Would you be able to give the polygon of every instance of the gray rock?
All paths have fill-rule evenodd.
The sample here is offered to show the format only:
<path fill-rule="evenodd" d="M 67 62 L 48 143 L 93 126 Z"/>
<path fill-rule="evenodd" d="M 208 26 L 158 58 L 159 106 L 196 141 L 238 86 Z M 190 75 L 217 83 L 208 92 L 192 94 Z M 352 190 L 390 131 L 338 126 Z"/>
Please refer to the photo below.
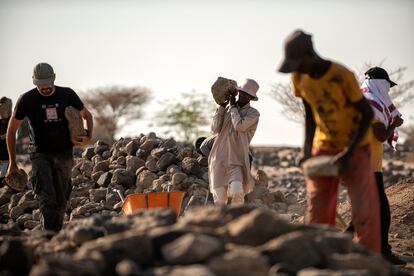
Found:
<path fill-rule="evenodd" d="M 69 234 L 70 240 L 76 244 L 76 245 L 80 245 L 88 241 L 93 240 L 106 235 L 107 234 L 105 228 L 101 227 L 93 226 L 78 226 L 71 230 Z"/>
<path fill-rule="evenodd" d="M 167 149 L 167 150 L 170 149 L 174 148 L 177 144 L 177 142 L 172 138 L 165 140 L 161 145 L 161 147 Z"/>
<path fill-rule="evenodd" d="M 146 160 L 150 153 L 150 151 L 147 151 L 142 149 L 138 149 L 136 153 L 136 156 L 142 159 L 142 160 Z"/>
<path fill-rule="evenodd" d="M 356 270 L 336 270 L 324 269 L 308 268 L 300 270 L 297 274 L 299 276 L 367 276 L 374 275 L 369 272 L 370 271 L 365 269 L 361 270 L 360 269 Z"/>
<path fill-rule="evenodd" d="M 181 165 L 183 172 L 187 173 L 188 174 L 196 175 L 197 176 L 202 172 L 199 164 L 195 158 L 194 158 L 187 157 L 182 160 Z"/>
<path fill-rule="evenodd" d="M 159 145 L 159 140 L 155 139 L 147 139 L 144 143 L 140 145 L 140 149 L 145 151 L 150 152 Z"/>
<path fill-rule="evenodd" d="M 24 228 L 27 229 L 33 229 L 42 225 L 40 223 L 39 221 L 31 220 L 26 220 L 23 225 Z"/>
<path fill-rule="evenodd" d="M 12 208 L 11 209 L 9 213 L 10 218 L 15 221 L 24 213 L 24 208 L 21 206 L 16 206 Z"/>
<path fill-rule="evenodd" d="M 96 182 L 97 185 L 98 183 L 98 186 L 104 187 L 108 187 L 109 183 L 111 183 L 112 175 L 112 173 L 108 172 L 104 173 L 103 173 Z"/>
<path fill-rule="evenodd" d="M 89 178 L 91 177 L 93 170 L 93 164 L 92 162 L 88 160 L 84 160 L 80 168 L 81 173 L 85 176 Z"/>
<path fill-rule="evenodd" d="M 222 242 L 217 238 L 210 236 L 201 234 L 199 235 L 190 233 L 183 236 L 164 246 L 161 251 L 164 258 L 169 264 L 192 264 L 205 261 L 212 256 L 216 254 L 220 253 L 224 251 L 224 247 Z"/>
<path fill-rule="evenodd" d="M 148 170 L 144 170 L 137 176 L 136 185 L 138 187 L 145 189 L 151 186 L 154 180 L 158 178 L 158 176 L 154 173 Z"/>
<path fill-rule="evenodd" d="M 121 185 L 127 188 L 134 186 L 136 177 L 134 173 L 130 171 L 128 171 L 124 169 L 116 169 L 113 174 L 111 181 L 111 183 L 118 185 Z"/>
<path fill-rule="evenodd" d="M 193 149 L 189 147 L 185 147 L 181 149 L 180 149 L 178 153 L 177 158 L 181 161 L 188 157 L 189 158 L 193 157 Z"/>
<path fill-rule="evenodd" d="M 0 266 L 2 269 L 2 271 L 9 271 L 11 275 L 28 275 L 32 264 L 31 260 L 33 256 L 30 256 L 29 251 L 26 249 L 21 241 L 15 238 L 9 240 L 7 239 L 2 242 L 0 246 Z"/>
<path fill-rule="evenodd" d="M 104 161 L 100 161 L 97 163 L 96 164 L 93 169 L 93 172 L 104 171 L 102 172 L 107 172 L 109 169 L 109 160 L 102 160 Z"/>
<path fill-rule="evenodd" d="M 265 276 L 269 270 L 269 264 L 268 259 L 264 256 L 257 252 L 251 251 L 230 251 L 220 256 L 213 258 L 208 264 L 208 266 L 212 272 L 213 272 L 217 275 L 227 275 L 250 276 Z"/>
<path fill-rule="evenodd" d="M 144 161 L 138 157 L 134 156 L 127 156 L 126 161 L 126 169 L 134 173 L 141 167 L 145 166 L 145 161 Z"/>
<path fill-rule="evenodd" d="M 164 275 L 173 276 L 214 276 L 215 274 L 209 270 L 209 268 L 203 265 L 202 265 L 197 264 L 197 265 L 180 266 L 162 267 L 156 268 L 150 271 L 150 275 L 159 276 L 166 276 Z"/>
<path fill-rule="evenodd" d="M 295 226 L 289 224 L 281 219 L 277 218 L 273 213 L 263 210 L 257 209 L 230 222 L 227 226 L 228 232 L 231 239 L 234 243 L 255 246 L 262 244 L 271 239 L 294 230 Z"/>
<path fill-rule="evenodd" d="M 173 173 L 172 180 L 172 185 L 175 186 L 179 185 L 180 184 L 185 180 L 188 178 L 187 174 L 183 173 L 175 173 L 174 175 Z"/>
<path fill-rule="evenodd" d="M 153 254 L 153 250 L 150 239 L 146 236 L 129 231 L 121 233 L 118 233 L 103 237 L 99 239 L 99 242 L 88 242 L 83 244 L 73 257 L 77 260 L 81 260 L 87 258 L 97 251 L 102 255 L 108 267 L 114 267 L 127 256 L 132 261 L 143 265 L 147 265 L 151 262 Z"/>
<path fill-rule="evenodd" d="M 0 224 L 0 236 L 19 236 L 21 235 L 21 231 L 17 223 L 9 223 L 7 224 Z"/>
<path fill-rule="evenodd" d="M 379 275 L 381 276 L 390 275 L 391 271 L 391 267 L 390 263 L 386 262 L 381 258 L 377 256 L 367 256 L 355 253 L 350 254 L 333 254 L 328 261 L 327 268 L 338 270 L 347 270 L 366 269 L 370 271 L 372 275 Z"/>
<path fill-rule="evenodd" d="M 96 189 L 91 189 L 89 192 L 89 197 L 91 202 L 95 202 L 98 203 L 102 200 L 105 200 L 106 196 L 107 190 L 106 188 L 100 188 Z"/>
<path fill-rule="evenodd" d="M 97 154 L 94 156 L 93 156 L 91 160 L 94 166 L 99 162 L 104 160 L 103 159 L 101 155 Z"/>
<path fill-rule="evenodd" d="M 174 165 L 170 165 L 167 169 L 166 172 L 170 175 L 172 176 L 173 175 L 176 173 L 182 173 L 182 172 L 181 168 L 177 165 L 173 164 Z"/>
<path fill-rule="evenodd" d="M 32 214 L 30 214 L 26 213 L 22 215 L 17 218 L 16 221 L 20 227 L 23 227 L 26 221 L 31 220 L 33 219 Z"/>
<path fill-rule="evenodd" d="M 122 166 L 126 166 L 126 160 L 125 156 L 119 156 L 117 159 L 117 164 Z"/>
<path fill-rule="evenodd" d="M 140 266 L 136 263 L 130 260 L 126 259 L 121 261 L 120 261 L 116 266 L 115 270 L 118 276 L 140 276 L 144 275 L 144 272 Z"/>
<path fill-rule="evenodd" d="M 166 149 L 161 147 L 162 148 L 154 148 L 151 152 L 151 156 L 156 157 L 154 158 L 158 159 L 167 152 Z"/>
<path fill-rule="evenodd" d="M 155 158 L 151 156 L 149 156 L 146 163 L 145 162 L 145 167 L 152 172 L 158 172 L 159 170 L 158 166 L 157 165 L 157 161 L 159 161 Z"/>
<path fill-rule="evenodd" d="M 9 202 L 11 198 L 14 193 L 14 191 L 6 185 L 4 187 L 0 188 L 0 206 L 4 204 Z"/>
<path fill-rule="evenodd" d="M 140 144 L 138 140 L 134 139 L 128 143 L 125 148 L 126 153 L 129 155 L 135 155 L 138 149 Z"/>
<path fill-rule="evenodd" d="M 168 152 L 164 154 L 160 157 L 160 158 L 157 163 L 157 166 L 159 170 L 164 171 L 171 165 L 179 161 L 174 154 Z"/>
<path fill-rule="evenodd" d="M 200 165 L 200 166 L 207 167 L 208 165 L 208 158 L 203 156 L 199 156 L 197 159 L 197 160 Z"/>
<path fill-rule="evenodd" d="M 271 264 L 280 263 L 286 263 L 288 264 L 297 271 L 306 267 L 317 266 L 321 264 L 322 260 L 313 241 L 312 234 L 308 235 L 299 231 L 294 231 L 289 233 L 282 235 L 277 238 L 272 240 L 261 246 L 259 250 L 265 255 L 268 256 Z"/>
<path fill-rule="evenodd" d="M 95 147 L 89 146 L 91 147 L 87 147 L 82 154 L 82 158 L 89 160 L 91 160 L 94 155 L 95 155 L 94 148 Z"/>
<path fill-rule="evenodd" d="M 111 156 L 111 154 L 110 150 L 107 150 L 103 152 L 102 155 L 103 160 L 106 160 L 110 158 Z"/>
<path fill-rule="evenodd" d="M 110 149 L 109 145 L 106 144 L 102 142 L 103 143 L 97 143 L 99 142 L 101 141 L 99 141 L 97 142 L 95 143 L 94 152 L 96 154 L 102 155 L 103 153 L 104 152 Z"/>
<path fill-rule="evenodd" d="M 96 181 L 94 182 L 98 181 L 101 176 L 104 172 L 103 171 L 99 171 L 94 173 L 91 175 L 91 180 Z"/>

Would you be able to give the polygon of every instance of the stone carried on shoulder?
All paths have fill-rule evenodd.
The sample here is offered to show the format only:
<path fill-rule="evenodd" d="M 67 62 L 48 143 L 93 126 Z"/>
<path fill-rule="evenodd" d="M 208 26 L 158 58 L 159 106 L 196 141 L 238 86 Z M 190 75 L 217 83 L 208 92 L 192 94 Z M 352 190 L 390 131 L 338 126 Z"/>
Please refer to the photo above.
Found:
<path fill-rule="evenodd" d="M 336 177 L 339 176 L 339 166 L 336 164 L 334 164 L 334 156 L 319 156 L 308 159 L 304 162 L 302 166 L 304 174 L 309 177 L 332 176 Z"/>
<path fill-rule="evenodd" d="M 232 93 L 237 93 L 237 82 L 233 80 L 224 78 L 222 77 L 218 77 L 218 78 L 212 86 L 211 89 L 213 96 L 213 97 L 217 104 L 222 104 L 227 101 Z"/>
<path fill-rule="evenodd" d="M 85 136 L 88 134 L 84 128 L 83 121 L 79 111 L 73 107 L 69 106 L 65 108 L 65 116 L 68 121 L 68 124 L 70 132 L 71 140 L 75 141 L 80 138 L 78 137 Z"/>

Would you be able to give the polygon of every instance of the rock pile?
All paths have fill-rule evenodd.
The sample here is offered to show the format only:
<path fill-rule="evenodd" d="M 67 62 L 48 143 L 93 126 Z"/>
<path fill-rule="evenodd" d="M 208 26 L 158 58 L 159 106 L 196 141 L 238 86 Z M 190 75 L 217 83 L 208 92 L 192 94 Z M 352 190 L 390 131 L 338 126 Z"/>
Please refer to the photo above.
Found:
<path fill-rule="evenodd" d="M 275 213 L 245 205 L 237 207 L 207 206 L 189 211 L 177 223 L 175 214 L 171 210 L 161 209 L 142 211 L 130 216 L 114 217 L 103 214 L 97 214 L 89 218 L 73 221 L 51 239 L 48 235 L 34 232 L 30 235 L 19 231 L 15 224 L 0 225 L 0 265 L 2 274 L 7 275 L 170 275 L 246 275 L 250 276 L 273 275 L 394 275 L 398 273 L 392 266 L 380 258 L 369 253 L 353 242 L 348 234 L 339 232 L 331 228 L 287 223 Z"/>
<path fill-rule="evenodd" d="M 101 213 L 105 215 L 118 216 L 121 208 L 121 201 L 115 189 L 120 190 L 125 196 L 134 193 L 169 191 L 186 191 L 182 206 L 182 211 L 211 202 L 208 198 L 208 179 L 207 158 L 203 157 L 196 153 L 193 147 L 178 143 L 171 139 L 158 138 L 154 132 L 136 138 L 120 139 L 111 146 L 99 141 L 92 146 L 85 149 L 81 155 L 76 161 L 72 171 L 73 190 L 68 204 L 65 222 L 80 218 L 88 217 L 96 213 Z M 16 193 L 7 187 L 2 187 L 0 191 L 0 219 L 2 223 L 6 223 L 10 220 L 17 222 L 19 227 L 23 229 L 38 229 L 40 225 L 40 214 L 35 198 L 35 194 L 29 189 Z M 269 208 L 275 210 L 289 218 L 293 219 L 303 215 L 304 209 L 299 203 L 295 194 L 284 191 L 269 192 L 270 179 L 264 172 L 259 170 L 256 177 L 257 181 L 255 190 L 247 199 L 255 206 Z"/>
<path fill-rule="evenodd" d="M 293 147 L 257 147 L 253 148 L 254 158 L 254 166 L 265 171 L 270 179 L 268 188 L 272 191 L 281 191 L 283 194 L 296 196 L 301 204 L 305 200 L 306 194 L 306 186 L 302 171 L 297 165 L 296 161 L 302 149 Z M 390 185 L 408 177 L 414 176 L 414 162 L 413 147 L 408 144 L 398 144 L 397 151 L 393 152 L 387 147 L 384 148 L 384 155 L 383 166 L 384 182 L 386 186 Z M 342 188 L 340 192 L 340 201 L 346 200 L 346 191 Z"/>

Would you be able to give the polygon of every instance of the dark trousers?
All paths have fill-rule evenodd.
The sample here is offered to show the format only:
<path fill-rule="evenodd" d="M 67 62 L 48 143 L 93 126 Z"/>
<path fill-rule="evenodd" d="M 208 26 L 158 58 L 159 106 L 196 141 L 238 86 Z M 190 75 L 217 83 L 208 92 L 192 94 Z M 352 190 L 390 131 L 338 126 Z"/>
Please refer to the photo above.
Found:
<path fill-rule="evenodd" d="M 379 195 L 380 204 L 381 224 L 381 250 L 382 254 L 389 254 L 391 251 L 391 247 L 389 244 L 388 238 L 391 221 L 390 209 L 388 200 L 385 191 L 382 172 L 375 172 L 375 176 L 377 183 Z"/>
<path fill-rule="evenodd" d="M 41 219 L 44 230 L 48 230 L 59 231 L 62 227 L 68 199 L 72 190 L 71 179 L 71 171 L 73 164 L 73 160 L 72 149 L 58 153 L 31 153 L 32 169 L 32 176 L 31 180 L 34 192 L 38 195 L 39 208 L 41 213 Z"/>

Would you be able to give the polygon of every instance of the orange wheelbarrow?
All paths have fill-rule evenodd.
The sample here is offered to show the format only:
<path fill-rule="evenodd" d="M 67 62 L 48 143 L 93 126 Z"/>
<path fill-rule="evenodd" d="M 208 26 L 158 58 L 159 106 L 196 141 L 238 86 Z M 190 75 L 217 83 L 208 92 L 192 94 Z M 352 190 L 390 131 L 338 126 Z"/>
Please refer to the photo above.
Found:
<path fill-rule="evenodd" d="M 121 191 L 117 189 L 112 189 L 117 192 L 122 201 L 122 211 L 126 214 L 132 214 L 138 212 L 139 210 L 151 208 L 169 208 L 174 210 L 177 216 L 179 216 L 181 209 L 181 205 L 185 195 L 185 192 L 179 191 L 169 191 L 170 185 L 168 187 L 168 191 L 158 192 L 143 193 L 131 194 L 125 197 L 123 195 Z"/>

